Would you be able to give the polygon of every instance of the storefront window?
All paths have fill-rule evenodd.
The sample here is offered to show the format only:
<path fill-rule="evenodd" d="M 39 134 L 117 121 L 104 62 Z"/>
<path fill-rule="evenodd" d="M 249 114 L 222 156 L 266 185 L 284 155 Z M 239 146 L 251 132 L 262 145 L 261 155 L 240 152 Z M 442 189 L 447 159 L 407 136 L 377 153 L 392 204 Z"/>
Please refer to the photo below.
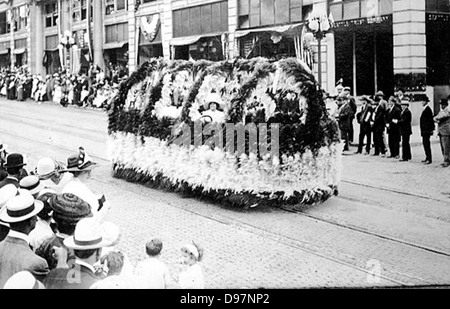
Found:
<path fill-rule="evenodd" d="M 273 37 L 271 33 L 259 33 L 257 34 L 249 35 L 240 40 L 240 56 L 247 58 L 263 57 L 277 60 L 290 57 L 295 57 L 296 55 L 294 39 L 293 37 L 283 36 L 280 41 L 276 42 L 273 41 Z"/>

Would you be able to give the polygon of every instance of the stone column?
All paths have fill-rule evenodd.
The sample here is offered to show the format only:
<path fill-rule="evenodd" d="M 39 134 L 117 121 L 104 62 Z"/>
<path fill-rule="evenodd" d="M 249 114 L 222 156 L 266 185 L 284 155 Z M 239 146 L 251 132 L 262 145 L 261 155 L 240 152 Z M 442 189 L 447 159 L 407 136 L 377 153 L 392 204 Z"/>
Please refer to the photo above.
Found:
<path fill-rule="evenodd" d="M 93 47 L 94 45 L 93 52 L 94 62 L 103 70 L 105 70 L 104 58 L 103 55 L 104 33 L 104 25 L 103 21 L 104 11 L 104 7 L 103 5 L 104 1 L 100 1 L 94 0 L 93 3 L 93 30 L 94 28 L 93 37 Z"/>
<path fill-rule="evenodd" d="M 130 73 L 135 71 L 137 67 L 137 56 L 138 50 L 136 50 L 136 40 L 139 40 L 139 33 L 137 30 L 137 23 L 135 11 L 135 0 L 128 0 L 128 20 L 129 42 L 129 57 L 128 64 Z"/>
<path fill-rule="evenodd" d="M 415 86 L 414 81 L 419 80 L 426 84 L 427 61 L 426 60 L 426 25 L 425 0 L 394 0 L 393 5 L 393 24 L 394 46 L 394 72 L 397 87 L 401 87 L 408 91 Z"/>
<path fill-rule="evenodd" d="M 30 69 L 33 74 L 39 74 L 44 76 L 45 72 L 44 73 L 45 69 L 43 65 L 43 60 L 45 49 L 44 25 L 42 4 L 34 2 L 32 6 L 30 3 L 30 32 L 29 40 L 30 42 L 28 51 L 30 60 Z"/>
<path fill-rule="evenodd" d="M 172 5 L 172 1 L 170 0 L 164 0 L 163 5 L 163 12 L 161 18 L 162 23 L 161 24 L 161 32 L 163 44 L 163 50 L 164 58 L 166 59 L 170 59 L 171 55 L 171 50 L 170 41 L 173 37 L 173 22 Z"/>
<path fill-rule="evenodd" d="M 235 38 L 235 31 L 237 30 L 238 24 L 238 9 L 237 0 L 229 0 L 228 3 L 228 23 L 229 27 L 228 31 L 229 33 L 228 38 L 229 44 L 228 49 L 229 47 L 228 54 L 230 59 L 232 59 L 238 56 L 239 56 L 238 44 Z"/>
<path fill-rule="evenodd" d="M 336 82 L 336 73 L 335 69 L 336 65 L 335 56 L 335 38 L 334 33 L 331 32 L 326 35 L 327 49 L 327 57 L 326 61 L 327 65 L 326 77 L 327 83 L 327 88 L 326 88 L 328 92 L 333 93 L 335 88 Z"/>

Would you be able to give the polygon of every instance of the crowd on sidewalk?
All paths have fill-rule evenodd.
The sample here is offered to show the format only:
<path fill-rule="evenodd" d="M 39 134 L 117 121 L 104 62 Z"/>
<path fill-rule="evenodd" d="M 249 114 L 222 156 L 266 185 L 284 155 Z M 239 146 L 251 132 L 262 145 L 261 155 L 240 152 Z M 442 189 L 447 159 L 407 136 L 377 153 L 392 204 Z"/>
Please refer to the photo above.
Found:
<path fill-rule="evenodd" d="M 372 96 L 364 95 L 358 100 L 363 104 L 359 107 L 351 93 L 351 88 L 338 83 L 335 94 L 326 94 L 326 103 L 329 116 L 338 121 L 344 146 L 344 153 L 348 153 L 352 144 L 358 146 L 357 150 L 354 154 L 378 156 L 407 162 L 412 160 L 411 145 L 410 140 L 413 133 L 412 128 L 412 114 L 410 110 L 410 98 L 404 95 L 403 91 L 398 91 L 386 101 L 384 93 L 380 91 Z M 431 138 L 435 133 L 439 135 L 444 162 L 440 165 L 445 168 L 450 167 L 450 96 L 440 102 L 440 112 L 435 116 L 429 98 L 425 96 L 422 101 L 423 109 L 420 119 L 420 128 L 424 153 L 423 164 L 429 165 L 433 163 L 433 156 L 431 148 Z M 358 143 L 354 144 L 354 124 L 355 118 L 360 127 Z"/>
<path fill-rule="evenodd" d="M 64 71 L 53 74 L 49 74 L 44 77 L 37 75 L 31 75 L 26 66 L 17 68 L 13 72 L 5 68 L 0 68 L 0 96 L 5 97 L 9 100 L 25 101 L 29 99 L 39 103 L 46 102 L 52 102 L 60 105 L 64 107 L 71 105 L 87 108 L 105 109 L 118 91 L 119 85 L 122 81 L 128 78 L 126 70 L 116 67 L 112 67 L 108 77 L 101 68 L 92 64 L 88 74 L 68 74 Z"/>
<path fill-rule="evenodd" d="M 118 249 L 121 239 L 121 227 L 105 220 L 105 216 L 111 208 L 111 203 L 102 195 L 95 194 L 89 187 L 89 180 L 94 169 L 98 166 L 81 146 L 77 154 L 69 157 L 66 164 L 50 158 L 41 158 L 34 170 L 28 172 L 26 161 L 22 155 L 17 153 L 8 154 L 7 146 L 0 144 L 0 288 L 5 289 L 191 289 L 203 289 L 205 284 L 201 264 L 203 253 L 202 247 L 193 241 L 180 248 L 180 257 L 177 265 L 172 265 L 177 278 L 171 278 L 168 265 L 160 258 L 164 243 L 155 237 L 141 246 L 147 257 L 134 267 L 125 253 Z"/>

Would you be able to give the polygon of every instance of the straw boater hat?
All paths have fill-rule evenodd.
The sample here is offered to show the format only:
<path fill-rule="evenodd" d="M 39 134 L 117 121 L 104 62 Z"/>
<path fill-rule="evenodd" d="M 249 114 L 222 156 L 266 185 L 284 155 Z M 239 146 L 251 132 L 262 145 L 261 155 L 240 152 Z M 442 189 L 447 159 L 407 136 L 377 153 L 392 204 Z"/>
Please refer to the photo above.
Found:
<path fill-rule="evenodd" d="M 378 91 L 375 95 L 375 97 L 379 97 L 384 98 L 385 96 L 383 91 Z"/>
<path fill-rule="evenodd" d="M 6 223 L 16 223 L 25 221 L 37 215 L 44 207 L 43 202 L 35 200 L 31 194 L 26 191 L 22 191 L 20 194 L 11 199 L 1 211 L 0 214 L 0 220 Z"/>
<path fill-rule="evenodd" d="M 30 272 L 26 271 L 22 271 L 17 273 L 8 279 L 3 288 L 4 289 L 14 289 L 21 290 L 30 289 L 28 290 L 35 289 L 45 289 L 44 285 L 39 281 L 35 279 L 35 278 Z"/>
<path fill-rule="evenodd" d="M 67 248 L 77 250 L 93 250 L 98 249 L 109 246 L 111 244 L 104 239 L 103 231 L 101 226 L 98 221 L 94 218 L 87 218 L 81 220 L 76 226 L 75 230 L 74 235 L 64 240 L 64 244 Z"/>
<path fill-rule="evenodd" d="M 18 191 L 16 186 L 12 184 L 8 184 L 0 189 L 0 209 L 2 209 L 9 201 L 10 200 L 18 194 Z"/>
<path fill-rule="evenodd" d="M 366 102 L 372 104 L 375 102 L 368 96 L 366 95 L 363 96 L 359 99 L 363 102 Z"/>
<path fill-rule="evenodd" d="M 31 175 L 24 178 L 20 181 L 20 188 L 26 190 L 27 190 L 34 196 L 38 194 L 39 194 L 39 192 L 45 188 L 44 184 L 40 181 L 39 177 L 38 177 L 34 175 Z"/>
<path fill-rule="evenodd" d="M 219 94 L 215 93 L 210 93 L 206 98 L 204 103 L 204 107 L 206 111 L 207 110 L 210 108 L 210 104 L 212 103 L 216 103 L 220 109 L 224 109 L 225 105 L 225 104 Z"/>
<path fill-rule="evenodd" d="M 74 155 L 68 158 L 67 171 L 70 172 L 79 172 L 88 171 L 92 170 L 97 167 L 97 163 L 93 162 L 85 151 L 83 147 L 80 147 L 80 151 L 78 155 Z"/>

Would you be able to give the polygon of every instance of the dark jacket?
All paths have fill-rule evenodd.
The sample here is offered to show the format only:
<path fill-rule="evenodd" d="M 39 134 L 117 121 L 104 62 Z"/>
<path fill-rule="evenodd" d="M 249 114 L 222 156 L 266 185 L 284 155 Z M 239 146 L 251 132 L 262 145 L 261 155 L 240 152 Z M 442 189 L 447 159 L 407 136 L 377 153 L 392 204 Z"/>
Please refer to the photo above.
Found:
<path fill-rule="evenodd" d="M 432 109 L 428 106 L 423 110 L 420 120 L 420 124 L 421 134 L 423 136 L 432 136 L 435 129 L 435 126 L 434 117 Z"/>
<path fill-rule="evenodd" d="M 376 108 L 375 108 L 373 120 L 373 131 L 376 132 L 382 132 L 385 130 L 386 126 L 386 119 L 385 115 L 386 113 L 384 107 L 381 105 L 380 105 Z"/>
<path fill-rule="evenodd" d="M 406 110 L 402 112 L 399 123 L 400 134 L 403 136 L 412 135 L 412 114 L 410 110 L 408 109 L 406 109 Z"/>
<path fill-rule="evenodd" d="M 28 271 L 35 276 L 37 280 L 41 281 L 46 277 L 49 272 L 48 266 L 46 261 L 35 254 L 31 249 L 27 242 L 21 239 L 8 236 L 4 241 L 0 243 L 0 288 L 2 288 L 10 277 L 19 272 L 24 271 Z"/>
<path fill-rule="evenodd" d="M 388 133 L 391 134 L 399 133 L 399 123 L 402 111 L 400 106 L 397 103 L 392 109 L 388 109 L 386 112 L 386 123 L 388 127 Z M 395 119 L 397 122 L 396 124 L 394 121 Z"/>
<path fill-rule="evenodd" d="M 0 182 L 0 189 L 9 184 L 12 184 L 18 188 L 20 187 L 20 181 L 15 178 L 8 176 L 4 180 Z"/>
<path fill-rule="evenodd" d="M 60 268 L 52 270 L 46 278 L 43 283 L 47 289 L 88 289 L 95 283 L 102 279 L 97 276 L 88 268 L 82 265 L 74 264 L 71 269 L 62 269 Z"/>
<path fill-rule="evenodd" d="M 353 111 L 349 103 L 344 103 L 339 110 L 338 118 L 340 130 L 342 131 L 346 131 L 350 130 L 352 121 L 353 121 L 354 115 Z"/>
<path fill-rule="evenodd" d="M 362 107 L 362 110 L 358 113 L 357 118 L 359 124 L 360 122 L 361 128 L 361 132 L 364 132 L 371 131 L 371 127 L 370 122 L 372 121 L 373 115 L 373 108 L 368 104 L 367 104 Z"/>

